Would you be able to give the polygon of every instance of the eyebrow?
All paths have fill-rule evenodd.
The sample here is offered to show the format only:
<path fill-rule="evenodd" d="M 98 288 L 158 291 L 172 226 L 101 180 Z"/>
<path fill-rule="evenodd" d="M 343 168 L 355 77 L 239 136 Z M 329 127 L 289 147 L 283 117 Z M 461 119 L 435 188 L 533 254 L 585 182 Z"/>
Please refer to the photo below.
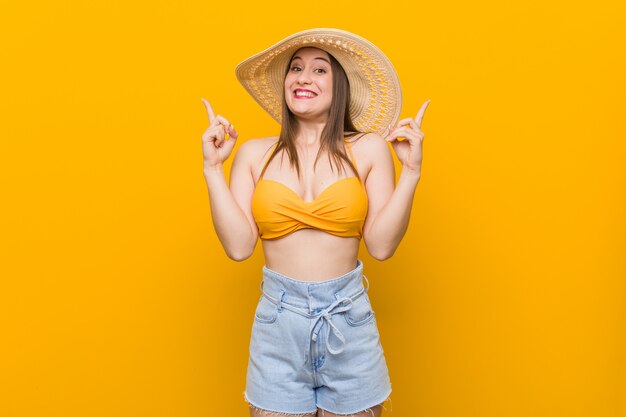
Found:
<path fill-rule="evenodd" d="M 322 60 L 328 63 L 329 65 L 330 63 L 330 61 L 323 57 L 320 56 L 318 57 L 313 58 L 316 59 Z M 294 56 L 292 59 L 292 61 L 296 59 L 303 59 L 299 56 Z"/>

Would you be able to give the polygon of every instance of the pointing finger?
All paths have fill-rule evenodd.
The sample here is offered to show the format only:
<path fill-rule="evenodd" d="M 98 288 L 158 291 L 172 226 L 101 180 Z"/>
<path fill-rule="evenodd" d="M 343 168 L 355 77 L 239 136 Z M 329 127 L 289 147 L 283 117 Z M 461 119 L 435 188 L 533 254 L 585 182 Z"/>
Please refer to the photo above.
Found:
<path fill-rule="evenodd" d="M 215 115 L 211 106 L 207 100 L 203 98 L 202 99 L 202 100 L 206 108 L 208 114 L 209 122 L 210 123 L 212 123 L 215 117 Z"/>
<path fill-rule="evenodd" d="M 420 129 L 421 127 L 422 121 L 425 111 L 428 106 L 430 102 L 430 99 L 429 99 L 422 105 L 416 116 L 415 121 Z"/>

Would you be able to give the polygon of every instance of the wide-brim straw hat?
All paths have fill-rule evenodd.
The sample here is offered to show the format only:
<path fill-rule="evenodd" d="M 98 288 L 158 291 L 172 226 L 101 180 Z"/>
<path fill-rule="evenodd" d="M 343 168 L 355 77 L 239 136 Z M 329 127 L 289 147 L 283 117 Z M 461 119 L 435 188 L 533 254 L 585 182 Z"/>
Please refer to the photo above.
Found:
<path fill-rule="evenodd" d="M 285 75 L 289 61 L 296 50 L 305 47 L 316 47 L 329 53 L 338 61 L 346 73 L 350 86 L 350 96 L 349 111 L 355 127 L 360 131 L 377 133 L 382 135 L 389 126 L 395 124 L 400 115 L 402 98 L 400 83 L 394 67 L 382 51 L 369 41 L 357 35 L 340 29 L 324 28 L 317 28 L 295 33 L 265 50 L 241 62 L 235 69 L 237 78 L 248 92 L 276 121 L 281 122 Z"/>

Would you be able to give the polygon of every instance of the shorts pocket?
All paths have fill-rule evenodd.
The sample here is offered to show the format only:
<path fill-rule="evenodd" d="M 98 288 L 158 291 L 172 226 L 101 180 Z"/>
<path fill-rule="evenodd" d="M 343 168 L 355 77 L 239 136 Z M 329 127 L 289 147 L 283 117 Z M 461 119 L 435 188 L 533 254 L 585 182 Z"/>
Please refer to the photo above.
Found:
<path fill-rule="evenodd" d="M 365 293 L 354 301 L 351 309 L 346 311 L 344 315 L 346 321 L 349 325 L 354 326 L 360 326 L 365 324 L 369 322 L 373 319 L 374 315 L 367 293 Z"/>
<path fill-rule="evenodd" d="M 270 301 L 264 296 L 262 295 L 257 306 L 255 313 L 255 321 L 262 324 L 270 324 L 274 323 L 277 319 L 277 306 Z"/>

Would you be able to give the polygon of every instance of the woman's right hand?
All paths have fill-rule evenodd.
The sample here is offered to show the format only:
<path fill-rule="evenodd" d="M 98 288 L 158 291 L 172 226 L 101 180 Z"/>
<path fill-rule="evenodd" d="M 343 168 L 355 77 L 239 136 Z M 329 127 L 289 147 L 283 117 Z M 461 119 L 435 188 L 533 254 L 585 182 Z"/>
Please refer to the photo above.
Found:
<path fill-rule="evenodd" d="M 205 105 L 208 115 L 210 125 L 202 136 L 203 151 L 205 168 L 210 168 L 220 166 L 230 155 L 234 147 L 238 134 L 234 128 L 227 119 L 220 115 L 215 115 L 211 106 L 208 101 L 203 98 L 201 99 Z"/>

